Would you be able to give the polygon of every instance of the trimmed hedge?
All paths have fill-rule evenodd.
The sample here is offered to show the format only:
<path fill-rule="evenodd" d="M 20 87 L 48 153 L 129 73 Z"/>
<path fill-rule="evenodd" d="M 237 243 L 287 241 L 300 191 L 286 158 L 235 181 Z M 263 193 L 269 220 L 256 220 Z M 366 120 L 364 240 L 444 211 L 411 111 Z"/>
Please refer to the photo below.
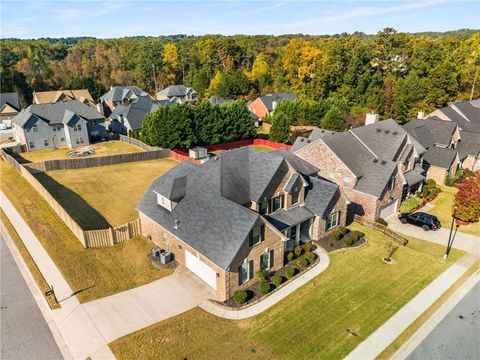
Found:
<path fill-rule="evenodd" d="M 304 257 L 301 257 L 297 259 L 296 264 L 299 268 L 303 269 L 307 268 L 309 264 L 308 260 Z"/>
<path fill-rule="evenodd" d="M 342 226 L 338 226 L 337 228 L 333 230 L 331 234 L 331 238 L 332 240 L 337 241 L 341 240 L 349 231 L 346 227 Z"/>
<path fill-rule="evenodd" d="M 312 243 L 310 242 L 308 242 L 302 245 L 302 246 L 305 252 L 311 252 L 312 248 Z"/>
<path fill-rule="evenodd" d="M 276 285 L 277 286 L 281 284 L 283 280 L 281 276 L 277 275 L 275 275 L 271 277 L 271 279 L 272 283 Z"/>
<path fill-rule="evenodd" d="M 385 226 L 389 225 L 388 224 L 388 222 L 382 218 L 377 218 L 376 217 L 375 222 Z"/>
<path fill-rule="evenodd" d="M 291 267 L 286 267 L 285 270 L 285 274 L 287 277 L 288 278 L 292 278 L 295 274 L 295 269 Z"/>
<path fill-rule="evenodd" d="M 239 305 L 244 303 L 246 301 L 247 297 L 248 296 L 246 291 L 244 290 L 238 290 L 234 292 L 233 298 L 234 302 Z"/>
<path fill-rule="evenodd" d="M 303 250 L 302 246 L 298 245 L 296 247 L 295 245 L 294 252 L 294 253 L 296 256 L 297 257 L 301 256 L 301 255 L 303 251 Z"/>
<path fill-rule="evenodd" d="M 271 288 L 271 286 L 270 284 L 266 282 L 262 282 L 260 285 L 260 292 L 264 295 L 270 292 Z"/>
<path fill-rule="evenodd" d="M 306 252 L 304 256 L 305 256 L 305 258 L 310 262 L 308 263 L 313 263 L 315 260 L 317 256 L 316 254 L 310 251 L 311 252 Z"/>
<path fill-rule="evenodd" d="M 292 252 L 288 252 L 287 255 L 287 260 L 288 262 L 292 261 L 295 257 L 295 254 Z"/>
<path fill-rule="evenodd" d="M 404 214 L 408 214 L 410 213 L 417 208 L 423 203 L 422 199 L 419 198 L 415 196 L 411 196 L 402 202 L 399 209 L 400 213 Z"/>

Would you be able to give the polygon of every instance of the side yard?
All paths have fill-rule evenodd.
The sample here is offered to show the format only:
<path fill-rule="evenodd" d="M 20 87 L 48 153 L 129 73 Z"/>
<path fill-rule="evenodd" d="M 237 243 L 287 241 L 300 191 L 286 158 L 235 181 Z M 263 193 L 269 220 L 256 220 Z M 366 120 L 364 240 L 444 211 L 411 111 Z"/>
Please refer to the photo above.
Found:
<path fill-rule="evenodd" d="M 337 359 L 345 356 L 370 334 L 462 255 L 461 251 L 453 250 L 447 263 L 442 260 L 443 247 L 412 238 L 407 246 L 399 248 L 393 257 L 395 261 L 393 265 L 386 265 L 381 258 L 386 256 L 385 239 L 376 231 L 353 223 L 350 228 L 365 232 L 369 244 L 360 248 L 335 252 L 330 255 L 331 262 L 328 269 L 312 281 L 267 311 L 253 318 L 240 321 L 232 321 L 218 318 L 197 308 L 114 341 L 110 346 L 117 359 L 141 358 L 146 359 L 177 359 L 181 358 L 204 359 L 218 358 L 223 359 L 312 359 L 316 358 Z"/>
<path fill-rule="evenodd" d="M 106 156 L 126 153 L 143 152 L 144 150 L 134 145 L 121 141 L 113 140 L 111 141 L 102 142 L 87 146 L 79 147 L 72 149 L 67 147 L 63 147 L 56 149 L 47 149 L 21 153 L 18 155 L 28 162 L 39 162 L 48 160 L 67 159 L 76 158 L 67 154 L 72 151 L 76 151 L 88 148 L 95 150 L 95 153 L 88 156 L 91 157 Z"/>
<path fill-rule="evenodd" d="M 37 178 L 78 223 L 84 230 L 104 228 L 121 225 L 138 217 L 135 205 L 150 185 L 154 179 L 174 167 L 178 163 L 170 159 L 158 159 L 160 160 L 143 161 L 96 167 L 71 170 L 58 170 L 36 175 Z"/>
<path fill-rule="evenodd" d="M 442 227 L 449 228 L 451 225 L 452 218 L 451 216 L 452 212 L 452 208 L 454 200 L 454 196 L 457 191 L 455 187 L 440 186 L 442 191 L 435 200 L 430 203 L 434 207 L 426 212 L 436 216 L 441 221 Z M 480 222 L 476 222 L 478 223 L 473 223 L 467 226 L 460 226 L 458 231 L 478 236 L 480 233 Z"/>
<path fill-rule="evenodd" d="M 1 174 L 0 187 L 37 236 L 74 291 L 78 292 L 76 296 L 80 302 L 86 302 L 151 282 L 172 273 L 170 269 L 159 270 L 152 266 L 146 257 L 153 245 L 142 237 L 134 238 L 113 247 L 90 249 L 84 249 L 78 240 L 37 192 L 8 164 L 0 159 L 0 170 Z M 110 206 L 116 207 L 110 201 Z M 93 177 L 90 181 L 96 181 Z"/>

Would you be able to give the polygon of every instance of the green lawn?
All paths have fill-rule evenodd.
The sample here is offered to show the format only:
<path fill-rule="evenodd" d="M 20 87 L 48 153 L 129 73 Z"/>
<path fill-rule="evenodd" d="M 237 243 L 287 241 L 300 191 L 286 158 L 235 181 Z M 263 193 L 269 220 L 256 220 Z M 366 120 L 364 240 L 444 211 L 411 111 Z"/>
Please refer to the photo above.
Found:
<path fill-rule="evenodd" d="M 162 277 L 171 274 L 171 269 L 159 270 L 152 266 L 148 260 L 147 255 L 153 244 L 142 237 L 137 237 L 108 248 L 84 249 L 80 242 L 37 192 L 8 164 L 0 159 L 0 170 L 1 174 L 0 183 L 1 188 L 36 235 L 73 290 L 80 292 L 76 295 L 80 302 L 86 302 L 145 284 Z"/>
<path fill-rule="evenodd" d="M 379 232 L 357 225 L 351 226 L 365 232 L 369 242 L 362 248 L 338 252 L 330 255 L 331 264 L 326 271 L 267 311 L 251 319 L 235 321 L 218 318 L 197 308 L 114 341 L 110 346 L 117 359 L 241 359 L 339 359 L 345 356 L 456 260 L 461 256 L 462 252 L 455 250 L 450 259 L 445 263 L 441 258 L 444 250 L 442 246 L 412 239 L 407 246 L 399 249 L 393 257 L 395 263 L 391 265 L 384 264 L 381 259 L 385 254 L 385 240 Z M 359 335 L 354 336 L 347 329 Z"/>
<path fill-rule="evenodd" d="M 95 150 L 95 154 L 89 155 L 89 157 L 94 157 L 112 155 L 127 153 L 142 152 L 144 150 L 134 145 L 121 141 L 117 141 L 112 141 L 102 142 L 91 145 L 78 147 L 71 149 L 65 146 L 57 149 L 47 149 L 21 153 L 20 156 L 28 162 L 39 162 L 48 160 L 63 159 L 70 159 L 75 158 L 67 154 L 70 152 L 83 149 L 90 148 Z"/>
<path fill-rule="evenodd" d="M 433 209 L 426 211 L 429 213 L 437 216 L 441 223 L 443 227 L 448 228 L 451 226 L 452 216 L 452 210 L 454 199 L 454 195 L 458 189 L 454 187 L 441 186 L 442 192 L 438 196 L 431 204 L 434 206 Z M 476 222 L 478 223 L 473 223 L 467 226 L 460 226 L 458 230 L 459 231 L 470 234 L 480 236 L 480 222 Z"/>
<path fill-rule="evenodd" d="M 250 145 L 250 147 L 256 150 L 264 152 L 269 152 L 274 150 L 274 149 L 268 146 L 260 145 Z"/>
<path fill-rule="evenodd" d="M 105 166 L 80 169 L 58 170 L 36 175 L 36 176 L 50 192 L 78 223 L 83 229 L 95 229 L 121 225 L 138 217 L 135 205 L 155 179 L 179 163 L 171 159 L 160 159 L 156 160 L 134 162 Z"/>

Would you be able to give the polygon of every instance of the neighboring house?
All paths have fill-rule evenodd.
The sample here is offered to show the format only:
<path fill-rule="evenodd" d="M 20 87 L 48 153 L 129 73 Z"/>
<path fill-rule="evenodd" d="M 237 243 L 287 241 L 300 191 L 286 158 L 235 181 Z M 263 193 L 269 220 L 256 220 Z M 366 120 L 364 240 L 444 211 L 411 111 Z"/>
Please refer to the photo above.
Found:
<path fill-rule="evenodd" d="M 444 121 L 435 116 L 424 119 L 413 119 L 403 125 L 403 128 L 423 146 L 427 149 L 424 158 L 423 167 L 426 171 L 427 178 L 433 178 L 437 183 L 444 184 L 446 175 L 454 175 L 458 168 L 459 162 L 459 158 L 456 149 L 460 140 L 460 133 L 459 128 L 456 122 Z"/>
<path fill-rule="evenodd" d="M 128 135 L 130 131 L 138 131 L 141 129 L 144 119 L 147 114 L 156 110 L 160 106 L 167 106 L 175 103 L 176 99 L 159 101 L 154 100 L 149 96 L 140 96 L 126 106 L 118 105 L 110 116 L 110 122 L 108 127 L 111 131 L 123 134 Z"/>
<path fill-rule="evenodd" d="M 20 109 L 19 101 L 18 97 L 18 93 L 14 92 L 8 93 L 0 93 L 0 123 L 3 123 L 8 126 L 11 126 L 11 119 L 19 113 Z"/>
<path fill-rule="evenodd" d="M 141 96 L 151 96 L 147 93 L 136 86 L 114 86 L 116 87 L 111 87 L 109 91 L 102 96 L 101 95 L 100 102 L 99 111 L 108 118 L 113 112 L 117 106 L 127 106 L 133 101 Z"/>
<path fill-rule="evenodd" d="M 322 238 L 338 225 L 345 224 L 347 200 L 337 185 L 315 177 L 318 169 L 290 153 L 283 150 L 266 153 L 247 148 L 242 148 L 222 153 L 216 158 L 199 165 L 184 161 L 165 174 L 156 179 L 137 205 L 143 234 L 158 246 L 172 252 L 179 265 L 187 268 L 216 290 L 219 300 L 226 300 L 238 289 L 250 285 L 254 280 L 256 272 L 261 269 L 276 270 L 284 266 L 284 254 L 301 242 Z"/>
<path fill-rule="evenodd" d="M 435 116 L 440 119 L 446 121 L 451 121 L 457 123 L 460 129 L 469 132 L 480 133 L 480 99 L 469 101 L 462 101 L 456 102 L 446 107 L 438 109 L 431 113 L 429 117 Z"/>
<path fill-rule="evenodd" d="M 230 103 L 236 101 L 233 99 L 227 99 L 217 96 L 211 96 L 209 99 L 210 104 L 214 105 L 218 105 L 226 103 Z"/>
<path fill-rule="evenodd" d="M 191 88 L 187 87 L 183 85 L 172 85 L 160 91 L 156 95 L 158 100 L 170 100 L 175 99 L 181 102 L 193 102 L 197 100 L 198 96 L 197 92 Z"/>
<path fill-rule="evenodd" d="M 292 152 L 320 169 L 319 174 L 322 177 L 338 184 L 351 201 L 351 213 L 363 216 L 372 221 L 378 217 L 385 218 L 396 213 L 401 201 L 410 194 L 421 188 L 425 178 L 421 164 L 421 157 L 426 150 L 393 120 L 389 119 L 338 133 L 319 129 L 314 130 L 308 138 L 298 138 L 292 148 Z"/>
<path fill-rule="evenodd" d="M 250 103 L 248 105 L 249 110 L 257 117 L 261 120 L 268 114 L 272 114 L 280 101 L 287 100 L 296 100 L 297 96 L 292 93 L 282 92 L 284 93 L 278 93 L 268 94 L 264 96 L 259 97 Z"/>
<path fill-rule="evenodd" d="M 78 146 L 88 145 L 92 142 L 106 138 L 106 133 L 103 115 L 99 113 L 83 103 L 76 100 L 68 100 L 49 104 L 34 104 L 21 111 L 12 121 L 15 136 L 17 141 L 22 147 L 24 151 L 31 151 L 62 146 L 67 146 L 71 148 Z"/>
<path fill-rule="evenodd" d="M 464 131 L 460 131 L 460 140 L 458 144 L 457 151 L 458 149 L 460 163 L 462 168 L 473 171 L 480 171 L 480 134 L 478 133 Z"/>
<path fill-rule="evenodd" d="M 33 104 L 41 104 L 54 103 L 59 101 L 70 100 L 78 100 L 78 101 L 95 108 L 94 100 L 87 89 L 81 89 L 77 90 L 65 90 L 51 91 L 33 92 Z"/>

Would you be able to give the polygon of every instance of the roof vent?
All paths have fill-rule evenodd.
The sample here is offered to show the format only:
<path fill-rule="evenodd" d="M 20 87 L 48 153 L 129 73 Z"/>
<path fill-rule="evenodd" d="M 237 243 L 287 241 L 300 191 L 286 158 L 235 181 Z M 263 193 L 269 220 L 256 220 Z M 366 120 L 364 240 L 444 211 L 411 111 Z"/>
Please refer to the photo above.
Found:
<path fill-rule="evenodd" d="M 380 133 L 382 130 L 379 128 L 377 128 L 376 131 L 378 133 Z"/>
<path fill-rule="evenodd" d="M 385 135 L 386 134 L 389 134 L 390 132 L 390 130 L 384 130 Z"/>
<path fill-rule="evenodd" d="M 179 220 L 175 220 L 174 225 L 175 223 L 174 228 L 176 230 L 178 230 L 178 226 L 180 222 Z"/>
<path fill-rule="evenodd" d="M 300 142 L 304 142 L 306 140 L 304 138 L 300 138 Z"/>
<path fill-rule="evenodd" d="M 307 143 L 310 143 L 311 141 L 312 140 L 307 140 Z"/>
<path fill-rule="evenodd" d="M 376 159 L 373 159 L 373 162 L 376 163 L 378 162 L 378 159 L 374 158 Z"/>
<path fill-rule="evenodd" d="M 393 133 L 393 135 L 397 135 L 398 133 L 399 132 L 395 130 Z"/>
<path fill-rule="evenodd" d="M 383 165 L 385 165 L 387 162 L 384 160 L 382 160 L 381 163 Z"/>

